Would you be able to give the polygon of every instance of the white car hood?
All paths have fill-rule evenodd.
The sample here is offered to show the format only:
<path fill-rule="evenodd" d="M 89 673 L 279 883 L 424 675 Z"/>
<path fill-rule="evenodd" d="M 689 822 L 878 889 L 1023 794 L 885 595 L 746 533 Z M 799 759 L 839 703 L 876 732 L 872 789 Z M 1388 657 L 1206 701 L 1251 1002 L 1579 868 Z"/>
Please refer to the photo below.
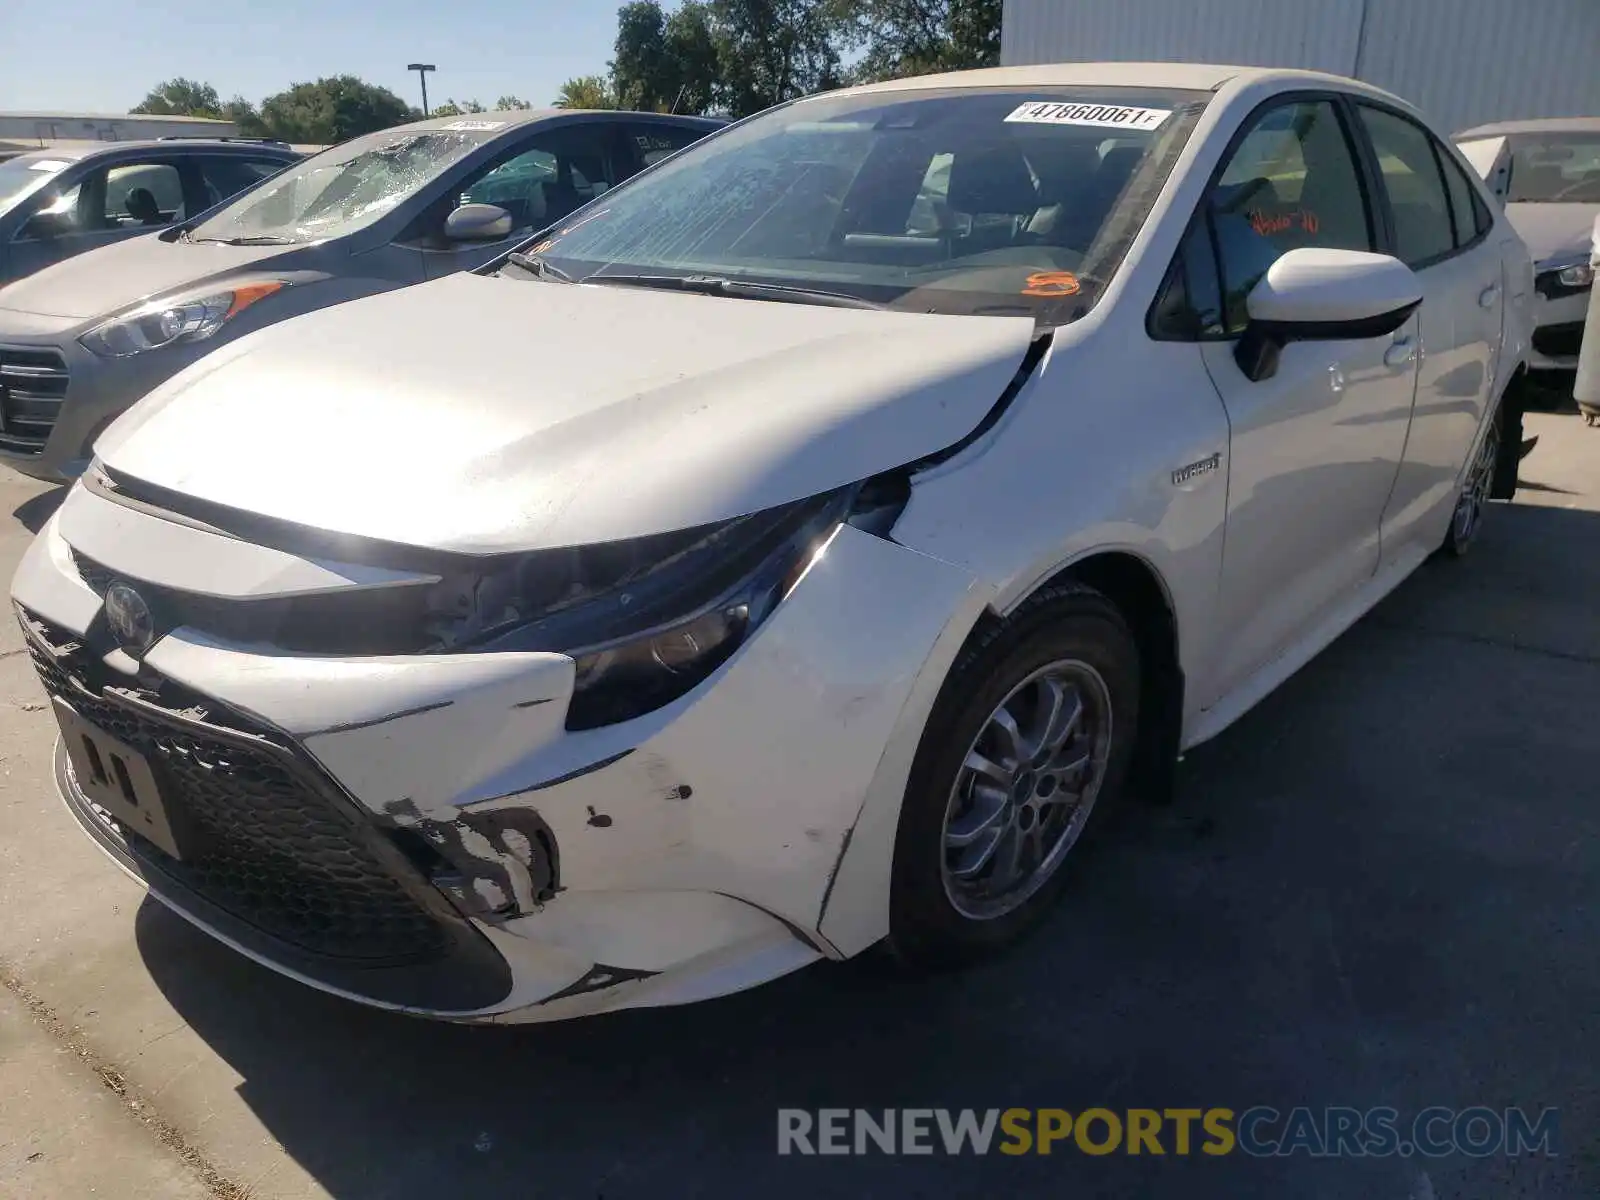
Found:
<path fill-rule="evenodd" d="M 1507 218 L 1528 248 L 1535 263 L 1551 259 L 1586 254 L 1590 248 L 1595 220 L 1600 214 L 1600 205 L 1565 203 L 1514 202 L 1506 205 Z"/>
<path fill-rule="evenodd" d="M 632 288 L 459 275 L 278 323 L 221 349 L 174 377 L 110 427 L 95 449 L 112 471 L 208 502 L 344 533 L 472 554 L 584 544 L 675 530 L 741 515 L 849 483 L 948 447 L 977 426 L 1015 375 L 1034 331 L 1031 318 L 921 315 L 697 296 Z"/>

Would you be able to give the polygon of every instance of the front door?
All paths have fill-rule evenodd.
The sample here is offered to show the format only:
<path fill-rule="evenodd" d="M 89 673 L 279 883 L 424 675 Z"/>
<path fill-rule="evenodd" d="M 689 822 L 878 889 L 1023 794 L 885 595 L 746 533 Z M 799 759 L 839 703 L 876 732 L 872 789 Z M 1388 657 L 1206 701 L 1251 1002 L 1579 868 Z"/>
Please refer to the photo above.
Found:
<path fill-rule="evenodd" d="M 422 251 L 429 279 L 479 267 L 529 235 L 562 219 L 620 182 L 621 173 L 616 165 L 617 126 L 607 122 L 588 122 L 537 133 L 493 163 L 464 178 L 455 192 L 423 218 L 428 229 L 415 231 L 409 240 Z M 513 233 L 496 242 L 450 243 L 442 238 L 443 222 L 458 204 L 481 203 L 500 206 L 512 215 Z"/>
<path fill-rule="evenodd" d="M 1217 659 L 1202 705 L 1212 704 L 1293 646 L 1374 575 L 1379 563 L 1379 525 L 1405 446 L 1415 383 L 1415 316 L 1396 333 L 1363 340 L 1292 342 L 1284 349 L 1275 375 L 1251 381 L 1234 361 L 1235 341 L 1248 322 L 1246 297 L 1277 257 L 1295 247 L 1375 250 L 1377 225 L 1363 189 L 1351 137 L 1340 108 L 1330 99 L 1309 97 L 1280 103 L 1252 120 L 1203 206 L 1220 267 L 1225 338 L 1203 343 L 1205 364 L 1227 410 L 1231 433 L 1228 514 L 1219 601 Z"/>
<path fill-rule="evenodd" d="M 9 268 L 12 278 L 21 278 L 53 263 L 127 238 L 155 231 L 187 216 L 183 183 L 176 163 L 159 154 L 144 158 L 126 158 L 108 166 L 97 167 L 29 199 L 32 210 L 10 247 Z"/>
<path fill-rule="evenodd" d="M 1493 396 L 1501 348 L 1505 286 L 1501 247 L 1490 236 L 1493 224 L 1485 204 L 1451 151 L 1420 125 L 1401 113 L 1363 103 L 1358 106 L 1361 123 L 1369 136 L 1390 212 L 1391 252 L 1415 270 L 1425 295 L 1416 319 L 1420 321 L 1419 372 L 1412 426 L 1401 469 L 1383 519 L 1384 559 L 1435 548 L 1444 535 L 1444 512 L 1453 507 L 1464 467 L 1476 443 Z"/>

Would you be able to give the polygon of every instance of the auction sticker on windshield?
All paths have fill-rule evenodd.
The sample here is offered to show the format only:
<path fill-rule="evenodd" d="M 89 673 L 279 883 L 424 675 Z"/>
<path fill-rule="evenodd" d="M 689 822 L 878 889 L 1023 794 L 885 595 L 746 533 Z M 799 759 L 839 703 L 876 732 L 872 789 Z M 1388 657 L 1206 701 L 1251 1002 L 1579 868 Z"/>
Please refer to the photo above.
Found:
<path fill-rule="evenodd" d="M 488 131 L 502 128 L 507 123 L 503 121 L 471 120 L 463 120 L 447 124 L 439 127 L 446 130 L 467 131 Z"/>
<path fill-rule="evenodd" d="M 1157 128 L 1171 114 L 1171 110 L 1101 104 L 1056 102 L 1028 102 L 1021 105 L 1004 119 L 1008 122 L 1018 122 L 1151 130 Z"/>

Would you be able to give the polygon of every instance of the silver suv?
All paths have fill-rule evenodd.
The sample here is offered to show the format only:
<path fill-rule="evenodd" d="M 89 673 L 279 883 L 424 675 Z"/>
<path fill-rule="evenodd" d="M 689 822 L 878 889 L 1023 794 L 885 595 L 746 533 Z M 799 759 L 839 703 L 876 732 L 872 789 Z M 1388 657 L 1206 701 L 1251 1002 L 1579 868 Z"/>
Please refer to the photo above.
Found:
<path fill-rule="evenodd" d="M 244 139 L 165 139 L 41 150 L 18 155 L 0 163 L 0 285 L 19 279 L 56 262 L 173 224 L 215 206 L 303 157 L 284 143 Z"/>

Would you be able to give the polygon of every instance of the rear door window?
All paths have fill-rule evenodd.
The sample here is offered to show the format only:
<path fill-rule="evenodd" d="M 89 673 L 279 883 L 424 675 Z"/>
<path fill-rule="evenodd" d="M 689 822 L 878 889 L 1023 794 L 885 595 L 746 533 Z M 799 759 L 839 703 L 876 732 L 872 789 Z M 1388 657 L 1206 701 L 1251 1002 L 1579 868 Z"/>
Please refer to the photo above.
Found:
<path fill-rule="evenodd" d="M 1443 146 L 1436 143 L 1435 148 L 1445 177 L 1454 228 L 1455 243 L 1458 248 L 1471 244 L 1488 229 L 1488 215 L 1480 198 L 1463 171 Z"/>
<path fill-rule="evenodd" d="M 648 167 L 705 136 L 700 130 L 651 123 L 628 126 L 627 132 L 640 168 Z"/>
<path fill-rule="evenodd" d="M 286 164 L 272 159 L 252 159 L 235 155 L 202 157 L 199 166 L 201 183 L 207 208 L 213 206 L 277 173 Z"/>
<path fill-rule="evenodd" d="M 1420 126 L 1394 113 L 1360 104 L 1360 117 L 1371 139 L 1393 215 L 1396 256 L 1413 268 L 1425 267 L 1452 253 L 1458 244 L 1447 190 L 1431 135 Z"/>

